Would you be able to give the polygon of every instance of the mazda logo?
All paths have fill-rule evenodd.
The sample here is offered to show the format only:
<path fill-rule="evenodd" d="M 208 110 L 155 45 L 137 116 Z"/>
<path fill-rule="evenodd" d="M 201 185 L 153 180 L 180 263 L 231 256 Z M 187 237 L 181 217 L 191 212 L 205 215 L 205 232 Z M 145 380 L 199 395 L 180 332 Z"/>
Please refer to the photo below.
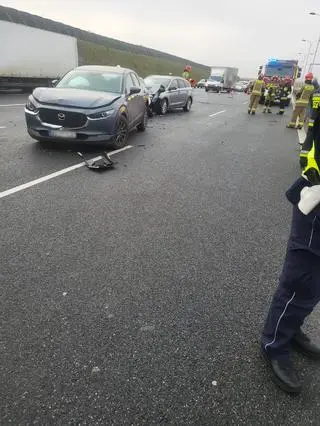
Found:
<path fill-rule="evenodd" d="M 59 113 L 58 114 L 58 119 L 62 121 L 63 120 L 65 120 L 65 114 L 61 112 Z"/>

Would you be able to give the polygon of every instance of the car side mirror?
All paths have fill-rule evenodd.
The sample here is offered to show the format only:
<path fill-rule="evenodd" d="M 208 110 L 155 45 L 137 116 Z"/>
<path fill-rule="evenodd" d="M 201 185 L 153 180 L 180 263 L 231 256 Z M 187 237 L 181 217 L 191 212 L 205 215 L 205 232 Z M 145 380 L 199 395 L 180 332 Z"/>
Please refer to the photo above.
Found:
<path fill-rule="evenodd" d="M 140 88 L 136 86 L 132 86 L 130 89 L 130 95 L 135 94 L 137 94 L 141 92 L 141 88 Z"/>

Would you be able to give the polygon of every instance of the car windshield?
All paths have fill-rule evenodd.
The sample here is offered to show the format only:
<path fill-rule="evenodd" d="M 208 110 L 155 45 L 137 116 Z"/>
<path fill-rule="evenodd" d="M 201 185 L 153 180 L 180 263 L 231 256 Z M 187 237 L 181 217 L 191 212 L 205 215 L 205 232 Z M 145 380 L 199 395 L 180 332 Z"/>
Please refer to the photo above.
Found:
<path fill-rule="evenodd" d="M 147 87 L 155 88 L 159 88 L 161 84 L 162 85 L 166 88 L 170 81 L 170 79 L 162 76 L 156 76 L 154 77 L 148 77 L 144 80 Z"/>
<path fill-rule="evenodd" d="M 221 76 L 211 76 L 210 75 L 209 80 L 214 81 L 221 82 L 221 81 L 223 77 Z"/>
<path fill-rule="evenodd" d="M 287 75 L 288 75 L 292 76 L 293 74 L 294 67 L 292 66 L 276 66 L 278 67 L 268 65 L 266 68 L 265 73 L 266 76 L 271 77 L 277 75 L 280 77 L 284 77 Z"/>
<path fill-rule="evenodd" d="M 64 76 L 61 80 L 56 87 L 63 88 L 71 88 L 84 90 L 95 91 L 118 93 L 122 93 L 122 81 L 123 75 L 115 72 L 103 72 L 81 71 L 72 71 Z"/>

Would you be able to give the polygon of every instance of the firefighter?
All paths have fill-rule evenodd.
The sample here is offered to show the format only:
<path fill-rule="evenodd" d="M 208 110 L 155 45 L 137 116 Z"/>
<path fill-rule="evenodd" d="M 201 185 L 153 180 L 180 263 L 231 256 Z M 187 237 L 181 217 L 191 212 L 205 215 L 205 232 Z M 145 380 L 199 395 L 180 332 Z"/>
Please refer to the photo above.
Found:
<path fill-rule="evenodd" d="M 279 95 L 280 99 L 279 110 L 278 114 L 281 115 L 283 115 L 285 111 L 285 107 L 287 106 L 288 98 L 291 92 L 291 83 L 289 79 L 287 78 L 286 77 L 283 81 L 283 82 L 279 89 Z"/>
<path fill-rule="evenodd" d="M 307 132 L 306 137 L 302 145 L 300 153 L 300 167 L 305 168 L 307 164 L 307 158 L 309 153 L 313 146 L 313 133 L 315 121 L 317 119 L 319 119 L 320 95 L 320 88 L 316 81 L 314 85 L 315 87 L 315 91 L 311 97 L 311 108 L 308 121 L 308 128 Z"/>
<path fill-rule="evenodd" d="M 291 359 L 291 347 L 311 358 L 320 360 L 320 344 L 315 342 L 306 334 L 301 329 L 306 318 L 314 309 L 320 300 L 320 110 L 319 106 L 312 130 L 312 146 L 307 157 L 307 164 L 303 171 L 301 176 L 286 193 L 287 198 L 293 205 L 293 212 L 290 236 L 288 241 L 286 257 L 280 281 L 272 301 L 262 334 L 261 351 L 270 371 L 273 381 L 283 390 L 289 393 L 300 393 L 302 386 L 301 382 L 293 367 Z"/>
<path fill-rule="evenodd" d="M 190 78 L 190 74 L 192 70 L 192 67 L 190 65 L 186 65 L 182 74 L 182 77 L 186 79 L 187 81 Z"/>
<path fill-rule="evenodd" d="M 272 113 L 271 107 L 274 101 L 275 97 L 275 91 L 273 86 L 271 85 L 270 85 L 266 88 L 265 93 L 265 100 L 264 104 L 263 113 L 269 112 L 267 113 Z"/>
<path fill-rule="evenodd" d="M 264 82 L 263 80 L 264 76 L 261 72 L 261 74 L 259 74 L 258 79 L 254 82 L 251 93 L 250 102 L 248 110 L 248 114 L 250 114 L 254 115 L 260 99 L 263 90 L 265 86 Z"/>
<path fill-rule="evenodd" d="M 295 128 L 297 119 L 298 119 L 298 124 L 297 128 L 300 129 L 303 127 L 306 110 L 311 96 L 312 96 L 314 90 L 314 86 L 312 85 L 313 75 L 312 73 L 307 73 L 305 77 L 305 82 L 304 86 L 300 89 L 296 95 L 296 102 L 295 107 L 292 114 L 291 121 L 287 125 L 288 128 Z"/>
<path fill-rule="evenodd" d="M 268 89 L 266 94 L 264 108 L 263 112 L 267 112 L 270 113 L 272 112 L 271 107 L 274 103 L 277 93 L 279 86 L 279 77 L 276 75 L 272 77 L 267 86 L 267 90 Z"/>

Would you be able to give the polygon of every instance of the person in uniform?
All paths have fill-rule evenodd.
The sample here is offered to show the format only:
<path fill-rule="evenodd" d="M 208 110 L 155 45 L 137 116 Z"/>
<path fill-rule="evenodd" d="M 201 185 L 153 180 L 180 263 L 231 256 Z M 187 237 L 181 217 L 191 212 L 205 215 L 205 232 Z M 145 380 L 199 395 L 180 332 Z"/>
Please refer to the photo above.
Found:
<path fill-rule="evenodd" d="M 307 165 L 308 155 L 313 146 L 313 141 L 314 127 L 315 121 L 319 115 L 320 99 L 320 88 L 316 80 L 314 83 L 315 90 L 311 97 L 310 102 L 310 110 L 308 122 L 308 128 L 307 132 L 306 137 L 301 147 L 300 156 L 300 166 L 304 169 Z"/>
<path fill-rule="evenodd" d="M 260 73 L 257 80 L 253 83 L 248 111 L 248 114 L 252 114 L 253 116 L 256 112 L 256 109 L 258 105 L 262 92 L 265 86 L 263 78 L 264 78 L 264 74 Z"/>
<path fill-rule="evenodd" d="M 278 115 L 283 115 L 285 111 L 285 107 L 287 106 L 288 98 L 291 92 L 291 83 L 290 78 L 286 77 L 285 77 L 281 83 L 279 89 L 279 99 L 280 97 L 279 110 Z"/>
<path fill-rule="evenodd" d="M 295 107 L 292 114 L 291 121 L 287 125 L 288 128 L 295 128 L 297 119 L 298 119 L 298 124 L 297 128 L 299 129 L 303 128 L 306 110 L 308 106 L 311 95 L 312 96 L 314 89 L 312 82 L 313 78 L 313 73 L 307 73 L 305 77 L 305 83 L 303 87 L 297 92 L 296 97 L 296 102 Z"/>
<path fill-rule="evenodd" d="M 269 112 L 267 113 L 272 113 L 271 107 L 275 98 L 275 94 L 274 87 L 271 85 L 270 85 L 266 88 L 265 93 L 265 100 L 264 104 L 263 113 Z"/>
<path fill-rule="evenodd" d="M 302 388 L 301 382 L 293 367 L 291 359 L 291 351 L 292 347 L 310 357 L 320 360 L 320 345 L 312 340 L 301 330 L 306 317 L 312 312 L 320 300 L 320 108 L 318 107 L 312 130 L 312 139 L 311 148 L 308 152 L 306 166 L 303 170 L 302 175 L 289 189 L 286 193 L 287 199 L 293 204 L 293 212 L 290 236 L 288 242 L 285 262 L 279 284 L 272 301 L 262 334 L 261 345 L 261 352 L 268 365 L 273 380 L 280 388 L 289 393 L 299 393 Z"/>

